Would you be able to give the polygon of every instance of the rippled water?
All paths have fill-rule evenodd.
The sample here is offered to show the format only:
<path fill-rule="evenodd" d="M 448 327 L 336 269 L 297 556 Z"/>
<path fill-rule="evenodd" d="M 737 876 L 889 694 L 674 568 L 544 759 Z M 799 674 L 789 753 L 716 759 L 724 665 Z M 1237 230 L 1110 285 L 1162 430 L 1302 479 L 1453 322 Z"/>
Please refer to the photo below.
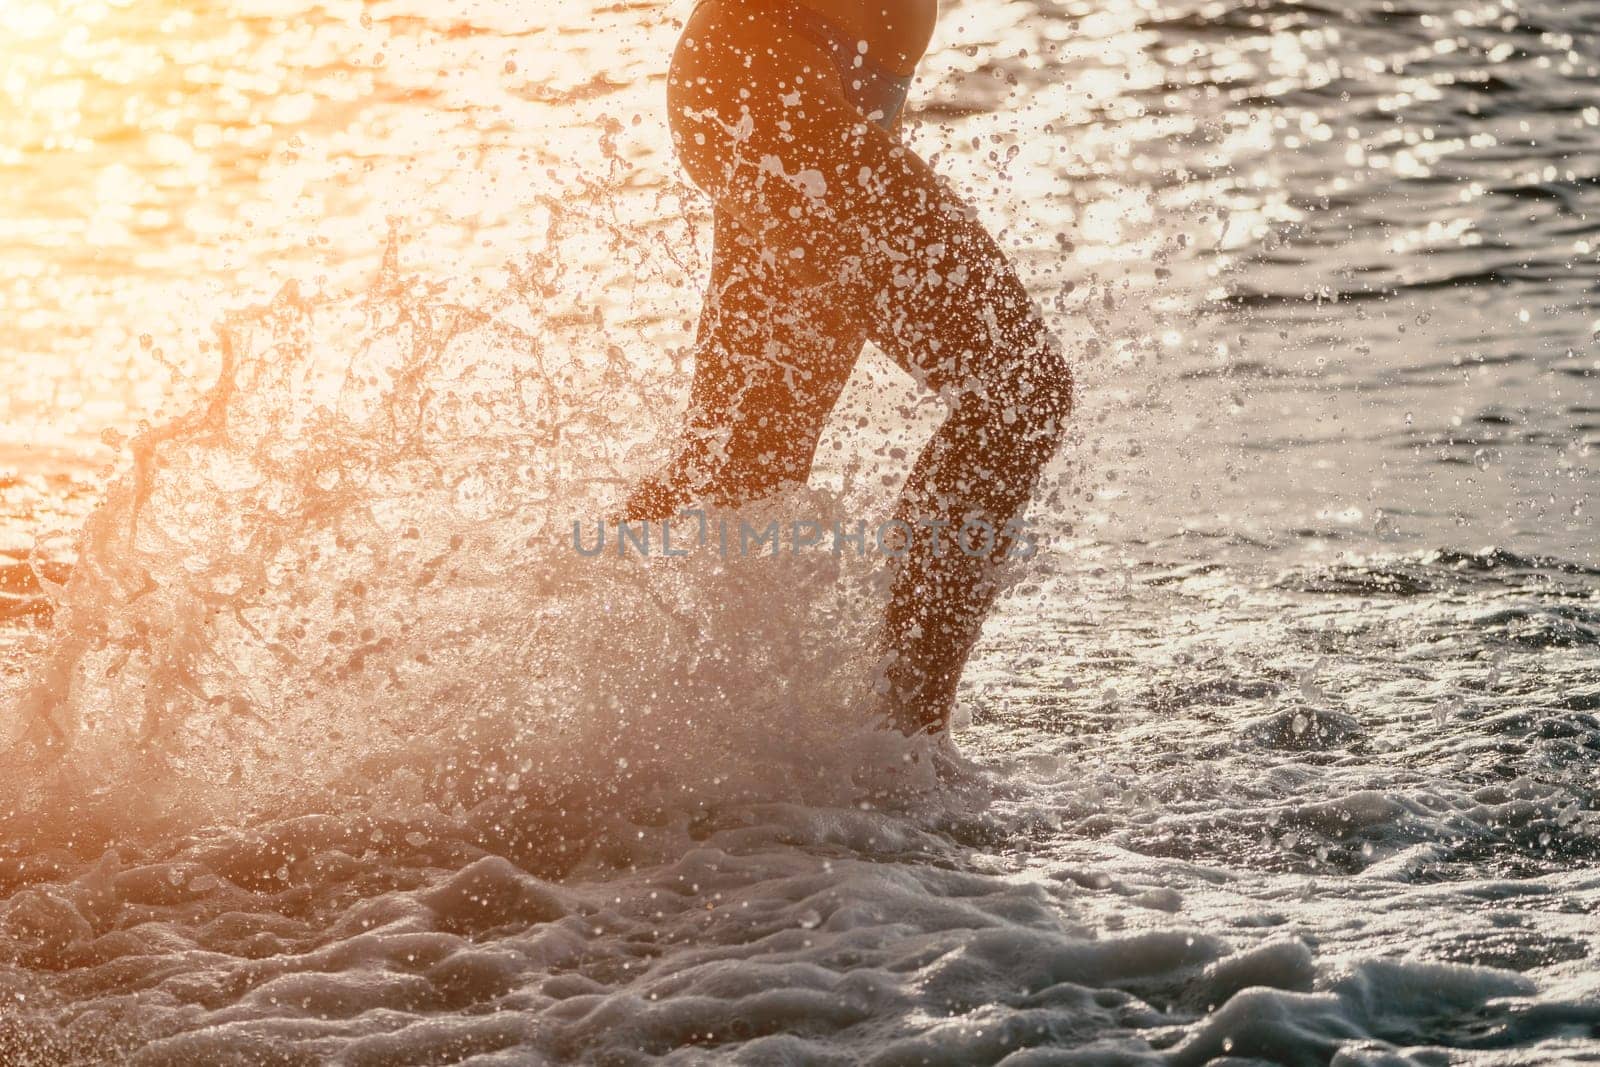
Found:
<path fill-rule="evenodd" d="M 1600 20 L 1577 4 L 967 3 L 948 7 L 912 101 L 911 141 L 972 195 L 1012 250 L 1082 370 L 1078 430 L 1030 518 L 1052 540 L 994 617 L 963 690 L 958 753 L 932 753 L 868 729 L 857 700 L 878 570 L 851 558 L 578 562 L 563 543 L 566 522 L 603 512 L 653 462 L 683 395 L 707 217 L 665 155 L 660 81 L 679 8 L 450 4 L 58 4 L 0 8 L 0 307 L 0 596 L 4 754 L 0 756 L 0 1059 L 7 1063 L 1167 1063 L 1516 1064 L 1600 1059 L 1594 773 L 1600 758 L 1600 573 L 1590 508 L 1600 431 L 1593 211 L 1600 209 Z M 762 506 L 756 518 L 881 513 L 934 409 L 874 355 L 844 400 L 813 487 Z"/>

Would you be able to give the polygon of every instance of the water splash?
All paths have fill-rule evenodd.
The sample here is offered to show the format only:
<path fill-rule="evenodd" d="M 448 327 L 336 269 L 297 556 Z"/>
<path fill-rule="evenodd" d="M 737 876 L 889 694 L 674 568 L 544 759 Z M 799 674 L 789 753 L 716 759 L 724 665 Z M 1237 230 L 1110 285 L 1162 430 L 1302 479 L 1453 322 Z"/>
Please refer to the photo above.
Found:
<path fill-rule="evenodd" d="M 481 308 L 452 302 L 400 270 L 400 239 L 392 232 L 382 271 L 367 291 L 334 296 L 287 285 L 267 304 L 230 314 L 216 330 L 217 380 L 188 411 L 133 438 L 131 467 L 84 525 L 71 577 L 55 591 L 55 638 L 31 667 L 5 740 L 15 809 L 56 810 L 72 825 L 190 825 L 323 808 L 373 793 L 468 807 L 493 799 L 548 813 L 706 803 L 707 798 L 836 788 L 863 791 L 864 764 L 901 764 L 909 751 L 863 717 L 872 623 L 882 599 L 881 566 L 826 552 L 740 558 L 703 553 L 679 560 L 579 556 L 568 537 L 572 521 L 607 518 L 674 397 L 668 382 L 572 324 L 552 321 L 543 302 L 561 268 L 532 259 L 513 268 L 505 290 Z M 839 512 L 845 495 L 800 489 L 746 509 L 755 524 Z"/>

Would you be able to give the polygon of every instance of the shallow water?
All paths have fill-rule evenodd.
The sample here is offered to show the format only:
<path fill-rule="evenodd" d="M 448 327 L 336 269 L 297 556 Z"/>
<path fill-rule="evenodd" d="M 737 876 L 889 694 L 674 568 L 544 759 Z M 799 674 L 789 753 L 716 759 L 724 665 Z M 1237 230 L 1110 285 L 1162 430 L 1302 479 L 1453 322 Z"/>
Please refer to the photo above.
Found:
<path fill-rule="evenodd" d="M 1018 259 L 1081 370 L 1079 425 L 1030 520 L 1050 541 L 1002 603 L 964 685 L 957 753 L 904 745 L 861 719 L 862 655 L 882 568 L 850 557 L 579 561 L 563 538 L 654 462 L 681 398 L 707 220 L 664 154 L 659 77 L 679 9 L 396 4 L 28 5 L 1 11 L 0 243 L 9 271 L 0 344 L 0 648 L 5 649 L 0 871 L 0 1058 L 9 1063 L 1177 1063 L 1503 1064 L 1600 1060 L 1595 788 L 1600 751 L 1600 574 L 1590 508 L 1600 430 L 1594 277 L 1600 23 L 1579 7 L 1530 4 L 952 5 L 913 96 L 911 142 L 969 190 Z M 873 355 L 835 420 L 816 482 L 745 517 L 879 516 L 934 410 Z"/>

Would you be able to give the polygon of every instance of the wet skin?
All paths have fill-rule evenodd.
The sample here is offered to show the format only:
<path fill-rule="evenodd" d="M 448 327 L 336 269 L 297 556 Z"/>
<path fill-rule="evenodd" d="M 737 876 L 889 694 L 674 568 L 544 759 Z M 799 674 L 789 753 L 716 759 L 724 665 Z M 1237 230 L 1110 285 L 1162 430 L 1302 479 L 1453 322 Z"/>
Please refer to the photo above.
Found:
<path fill-rule="evenodd" d="M 824 423 L 868 339 L 948 404 L 949 414 L 913 464 L 895 512 L 913 533 L 895 572 L 883 634 L 881 712 L 905 732 L 943 729 L 953 705 L 956 684 L 997 591 L 997 569 L 1012 545 L 1003 533 L 978 555 L 953 549 L 953 532 L 974 521 L 1000 532 L 1021 512 L 1064 431 L 1073 398 L 1070 369 L 1003 251 L 926 163 L 852 106 L 829 49 L 787 28 L 781 18 L 734 0 L 711 0 L 698 6 L 684 30 L 669 72 L 668 99 L 674 145 L 689 176 L 716 204 L 713 265 L 697 336 L 695 373 L 682 441 L 670 464 L 635 488 L 625 508 L 630 519 L 663 519 L 698 500 L 731 507 L 807 477 Z M 914 2 L 877 62 L 908 70 L 925 48 L 932 18 L 917 23 Z"/>

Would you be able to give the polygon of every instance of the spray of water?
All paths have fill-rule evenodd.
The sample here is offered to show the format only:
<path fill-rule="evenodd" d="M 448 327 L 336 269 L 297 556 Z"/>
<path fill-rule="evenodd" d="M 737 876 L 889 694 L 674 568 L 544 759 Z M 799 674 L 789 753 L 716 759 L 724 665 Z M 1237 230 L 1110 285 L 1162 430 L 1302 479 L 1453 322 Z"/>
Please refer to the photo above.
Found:
<path fill-rule="evenodd" d="M 285 286 L 269 304 L 229 315 L 216 331 L 217 380 L 190 409 L 133 439 L 131 466 L 84 525 L 71 578 L 54 588 L 55 637 L 33 665 L 4 729 L 10 807 L 46 838 L 273 817 L 349 804 L 424 803 L 522 823 L 536 852 L 611 813 L 688 812 L 733 796 L 846 794 L 871 798 L 929 772 L 916 749 L 866 718 L 872 623 L 883 602 L 883 561 L 832 552 L 692 553 L 682 560 L 576 552 L 571 524 L 606 522 L 674 398 L 664 370 L 653 373 L 548 313 L 556 268 L 528 260 L 484 306 L 457 305 L 400 270 L 400 241 L 392 232 L 383 268 L 368 290 L 342 297 Z M 738 517 L 759 526 L 843 511 L 849 495 L 801 489 L 750 506 Z"/>

